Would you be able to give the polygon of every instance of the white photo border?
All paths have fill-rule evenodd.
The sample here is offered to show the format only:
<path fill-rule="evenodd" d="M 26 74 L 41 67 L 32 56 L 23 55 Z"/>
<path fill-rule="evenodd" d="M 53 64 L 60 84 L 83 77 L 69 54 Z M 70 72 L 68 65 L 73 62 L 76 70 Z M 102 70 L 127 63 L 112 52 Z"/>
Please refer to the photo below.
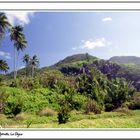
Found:
<path fill-rule="evenodd" d="M 66 11 L 73 12 L 79 11 L 77 12 L 90 12 L 94 11 L 109 12 L 111 11 L 116 12 L 140 12 L 140 0 L 136 0 L 132 1 L 128 0 L 121 0 L 115 1 L 111 0 L 105 1 L 107 0 L 95 0 L 97 1 L 90 0 L 84 1 L 86 0 L 66 0 L 68 1 L 62 0 L 40 0 L 42 1 L 34 0 L 26 0 L 22 1 L 22 0 L 17 1 L 9 0 L 4 0 L 2 1 L 0 0 L 0 10 L 3 11 L 26 11 L 47 12 L 61 12 L 59 11 L 64 12 Z M 98 129 L 91 128 L 91 129 L 61 129 L 42 129 L 38 128 L 32 129 L 19 129 L 21 128 L 15 129 L 7 129 L 4 128 L 0 129 L 0 139 L 31 139 L 140 139 L 140 129 L 131 128 L 125 129 L 121 128 L 117 129 L 116 128 L 104 129 L 100 128 Z"/>

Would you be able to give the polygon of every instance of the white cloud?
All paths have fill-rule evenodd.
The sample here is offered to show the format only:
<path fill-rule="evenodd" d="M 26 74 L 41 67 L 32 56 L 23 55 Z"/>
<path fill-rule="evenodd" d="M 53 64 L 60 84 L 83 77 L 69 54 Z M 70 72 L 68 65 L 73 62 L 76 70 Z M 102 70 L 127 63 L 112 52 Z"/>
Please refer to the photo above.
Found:
<path fill-rule="evenodd" d="M 17 69 L 19 70 L 25 68 L 25 66 L 22 66 Z"/>
<path fill-rule="evenodd" d="M 12 25 L 19 24 L 24 25 L 29 23 L 30 21 L 30 17 L 33 16 L 34 12 L 30 12 L 18 11 L 6 11 L 5 13 L 9 21 Z"/>
<path fill-rule="evenodd" d="M 112 18 L 110 17 L 106 17 L 102 19 L 102 22 L 112 21 Z"/>
<path fill-rule="evenodd" d="M 83 41 L 85 40 L 80 41 L 82 42 L 82 46 L 81 44 L 80 48 L 85 49 L 85 48 L 90 49 L 98 48 L 105 47 L 111 45 L 111 42 L 106 40 L 105 38 L 101 38 L 97 39 L 92 41 L 92 40 Z"/>
<path fill-rule="evenodd" d="M 7 52 L 1 51 L 0 52 L 0 56 L 6 59 L 11 59 L 11 54 Z"/>

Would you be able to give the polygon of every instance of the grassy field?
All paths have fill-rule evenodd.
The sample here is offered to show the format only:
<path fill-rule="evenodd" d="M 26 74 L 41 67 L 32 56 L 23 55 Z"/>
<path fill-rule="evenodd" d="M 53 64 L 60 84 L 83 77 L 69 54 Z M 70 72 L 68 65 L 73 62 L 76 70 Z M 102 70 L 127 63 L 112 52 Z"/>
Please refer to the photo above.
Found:
<path fill-rule="evenodd" d="M 68 123 L 64 124 L 58 124 L 57 119 L 57 115 L 51 116 L 45 117 L 47 116 L 41 116 L 22 113 L 18 118 L 14 119 L 8 119 L 3 115 L 1 113 L 0 118 L 0 122 L 2 127 L 5 128 L 140 128 L 140 110 L 136 110 L 134 111 L 130 111 L 126 113 L 118 112 L 104 112 L 101 114 L 96 115 L 92 114 L 89 114 L 87 115 L 80 112 L 73 111 L 71 114 L 71 116 Z"/>

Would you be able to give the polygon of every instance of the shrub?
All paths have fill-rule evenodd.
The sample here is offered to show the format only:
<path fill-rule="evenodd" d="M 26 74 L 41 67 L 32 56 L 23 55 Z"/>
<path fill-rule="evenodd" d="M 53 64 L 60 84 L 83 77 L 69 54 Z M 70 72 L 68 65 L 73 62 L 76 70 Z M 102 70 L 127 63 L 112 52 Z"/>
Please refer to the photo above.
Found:
<path fill-rule="evenodd" d="M 115 79 L 114 79 L 110 82 L 108 82 L 108 87 L 106 87 L 107 91 L 107 93 L 105 97 L 105 107 L 107 111 L 111 111 L 120 107 L 126 102 L 130 101 L 130 100 L 135 92 L 135 89 L 133 87 L 131 82 L 127 82 L 125 79 L 121 78 L 117 78 Z"/>
<path fill-rule="evenodd" d="M 113 111 L 117 112 L 120 112 L 128 115 L 132 115 L 131 111 L 127 108 L 121 107 L 123 108 L 119 108 Z"/>
<path fill-rule="evenodd" d="M 24 88 L 22 89 L 30 90 L 38 88 L 42 87 L 41 86 L 39 83 L 39 79 L 35 78 L 27 77 L 21 77 L 23 78 L 19 78 L 18 82 L 18 86 Z"/>
<path fill-rule="evenodd" d="M 84 109 L 84 105 L 87 100 L 87 97 L 83 95 L 77 94 L 76 93 L 73 97 L 72 105 L 73 109 L 77 110 Z"/>
<path fill-rule="evenodd" d="M 42 109 L 43 108 L 48 105 L 48 101 L 44 99 L 46 98 L 42 96 L 43 95 L 28 93 L 31 95 L 27 95 L 24 102 L 23 107 L 23 111 L 26 112 L 30 112 L 35 113 Z"/>
<path fill-rule="evenodd" d="M 62 81 L 63 77 L 64 78 L 62 73 L 60 71 L 56 70 L 49 70 L 45 71 L 39 75 L 39 78 L 38 76 L 40 84 L 44 87 L 42 88 L 47 88 L 45 87 L 50 88 L 54 88 L 58 81 Z"/>
<path fill-rule="evenodd" d="M 25 119 L 24 113 L 19 113 L 21 114 L 17 114 L 14 118 L 16 120 L 17 120 L 21 121 Z"/>
<path fill-rule="evenodd" d="M 58 113 L 58 120 L 59 124 L 66 123 L 68 120 L 70 116 L 69 111 L 70 113 L 69 107 L 65 105 L 64 106 L 63 108 L 62 106 Z"/>
<path fill-rule="evenodd" d="M 105 111 L 109 112 L 113 110 L 114 109 L 114 105 L 110 103 L 106 103 L 105 106 Z"/>
<path fill-rule="evenodd" d="M 95 100 L 90 100 L 92 99 L 88 100 L 88 101 L 85 108 L 85 113 L 87 114 L 91 112 L 95 113 L 96 114 L 101 114 L 101 108 L 97 103 Z"/>
<path fill-rule="evenodd" d="M 3 113 L 5 105 L 6 100 L 8 96 L 8 94 L 6 93 L 7 92 L 2 89 L 0 89 L 0 113 Z"/>
<path fill-rule="evenodd" d="M 38 88 L 40 89 L 35 89 L 31 91 L 31 94 L 34 95 L 38 95 L 40 97 L 44 98 L 44 101 L 48 102 L 48 105 L 50 105 L 55 108 L 57 108 L 57 101 L 56 103 L 57 97 L 57 93 L 54 91 L 52 91 L 47 88 Z"/>
<path fill-rule="evenodd" d="M 42 109 L 42 110 L 38 112 L 38 115 L 43 116 L 51 116 L 55 115 L 55 111 L 50 108 L 46 108 Z"/>
<path fill-rule="evenodd" d="M 8 86 L 13 87 L 18 87 L 18 80 L 14 81 L 11 81 L 10 85 Z"/>
<path fill-rule="evenodd" d="M 128 107 L 128 108 L 133 110 L 140 109 L 140 101 L 135 101 L 137 102 L 131 102 Z"/>
<path fill-rule="evenodd" d="M 121 108 L 128 108 L 130 104 L 130 102 L 126 102 L 122 104 Z"/>
<path fill-rule="evenodd" d="M 49 91 L 51 90 L 45 89 L 35 89 L 31 91 L 26 91 L 22 89 L 9 87 L 3 87 L 1 90 L 2 92 L 2 89 L 8 94 L 8 96 L 5 102 L 4 112 L 7 116 L 12 117 L 16 116 L 16 114 L 22 112 L 20 111 L 27 112 L 31 112 L 35 113 L 42 109 L 43 108 L 50 105 L 51 107 L 52 105 L 53 104 L 49 104 L 49 99 L 47 98 L 54 98 L 49 96 L 49 94 L 54 93 Z M 53 100 L 52 102 L 54 102 Z M 15 108 L 15 112 L 14 110 Z"/>
<path fill-rule="evenodd" d="M 140 93 L 138 92 L 135 94 L 134 94 L 133 98 L 128 106 L 128 108 L 133 110 L 136 109 L 140 109 Z"/>
<path fill-rule="evenodd" d="M 22 111 L 22 101 L 20 97 L 21 96 L 15 96 L 13 95 L 15 94 L 11 95 L 7 98 L 6 105 L 4 110 L 4 114 L 9 118 L 12 118 Z"/>
<path fill-rule="evenodd" d="M 86 96 L 92 100 L 95 100 L 99 105 L 103 104 L 104 100 L 104 94 L 105 96 L 104 89 L 105 87 L 103 86 L 107 85 L 104 83 L 107 82 L 107 78 L 104 76 L 103 75 L 100 71 L 95 68 L 91 69 L 88 73 L 84 73 L 77 77 L 76 79 L 77 85 L 76 83 L 77 87 L 77 92 L 78 92 Z"/>
<path fill-rule="evenodd" d="M 70 116 L 70 111 L 74 110 L 73 109 L 73 104 L 72 106 L 73 100 L 73 90 L 65 87 L 64 89 L 60 89 L 60 93 L 61 93 L 58 97 L 58 103 L 60 107 L 60 108 L 58 112 L 58 120 L 59 124 L 64 123 L 66 123 L 68 120 Z M 61 91 L 66 90 L 63 92 Z"/>
<path fill-rule="evenodd" d="M 15 88 L 4 87 L 3 90 L 5 90 L 8 96 L 5 102 L 4 113 L 8 118 L 11 118 L 15 116 L 22 111 L 22 108 L 25 95 L 26 95 L 23 90 Z"/>
<path fill-rule="evenodd" d="M 42 110 L 42 109 L 46 107 L 51 108 L 58 109 L 58 103 L 56 102 L 57 96 L 55 95 L 58 95 L 54 92 L 46 88 L 38 88 L 40 89 L 35 89 L 29 92 L 28 93 L 26 96 L 23 107 L 23 111 L 30 112 L 32 112 L 36 113 Z"/>

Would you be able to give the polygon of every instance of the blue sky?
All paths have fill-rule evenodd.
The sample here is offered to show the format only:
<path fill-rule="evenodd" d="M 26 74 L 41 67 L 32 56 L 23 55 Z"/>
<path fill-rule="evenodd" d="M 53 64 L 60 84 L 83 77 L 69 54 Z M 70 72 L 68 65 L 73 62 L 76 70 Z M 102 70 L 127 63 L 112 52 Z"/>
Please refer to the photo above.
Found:
<path fill-rule="evenodd" d="M 90 54 L 104 59 L 108 59 L 113 56 L 131 55 L 132 56 L 140 56 L 140 12 L 97 12 L 92 12 L 5 12 L 12 25 L 21 24 L 24 26 L 24 32 L 26 36 L 28 42 L 28 46 L 24 52 L 20 52 L 18 62 L 18 68 L 23 67 L 22 58 L 26 52 L 32 56 L 35 54 L 37 55 L 40 61 L 40 67 L 49 66 L 70 55 L 80 53 L 84 53 L 88 52 Z M 13 70 L 13 45 L 10 40 L 8 33 L 1 44 L 0 51 L 0 58 L 5 59 L 8 63 L 10 67 L 10 71 Z"/>

